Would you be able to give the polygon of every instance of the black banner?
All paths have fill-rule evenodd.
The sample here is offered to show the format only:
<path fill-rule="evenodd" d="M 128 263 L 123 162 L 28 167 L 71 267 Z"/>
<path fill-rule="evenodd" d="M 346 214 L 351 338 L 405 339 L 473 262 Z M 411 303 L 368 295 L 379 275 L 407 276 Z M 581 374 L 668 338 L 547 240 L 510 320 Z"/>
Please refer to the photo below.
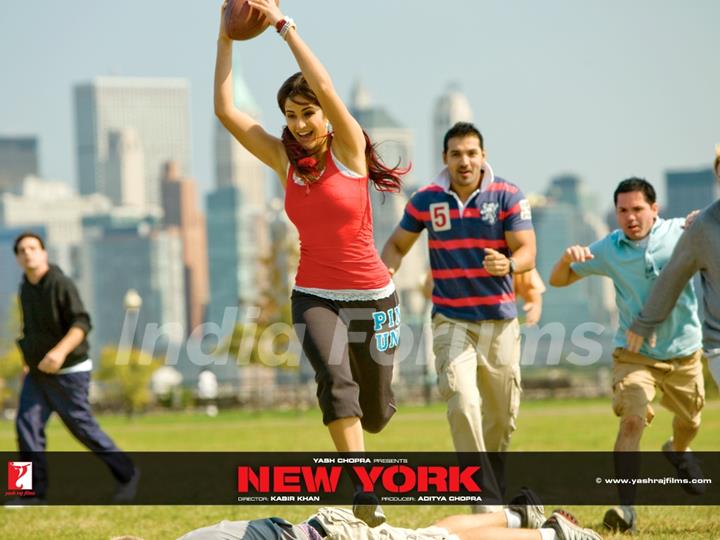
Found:
<path fill-rule="evenodd" d="M 350 505 L 357 490 L 373 491 L 382 504 L 440 504 L 444 505 L 505 504 L 524 486 L 531 488 L 546 505 L 608 505 L 620 502 L 647 505 L 720 505 L 720 452 L 693 452 L 699 478 L 683 478 L 663 453 L 561 452 L 521 452 L 477 454 L 451 453 L 368 453 L 364 454 L 185 452 L 138 452 L 128 454 L 140 473 L 137 489 L 129 504 L 144 505 L 194 505 L 273 504 Z M 109 471 L 98 457 L 88 452 L 45 452 L 48 505 L 111 505 L 117 485 Z M 9 500 L 37 495 L 39 470 L 44 468 L 40 455 L 23 455 L 21 459 L 16 453 L 0 453 L 7 466 L 1 466 L 5 505 Z"/>

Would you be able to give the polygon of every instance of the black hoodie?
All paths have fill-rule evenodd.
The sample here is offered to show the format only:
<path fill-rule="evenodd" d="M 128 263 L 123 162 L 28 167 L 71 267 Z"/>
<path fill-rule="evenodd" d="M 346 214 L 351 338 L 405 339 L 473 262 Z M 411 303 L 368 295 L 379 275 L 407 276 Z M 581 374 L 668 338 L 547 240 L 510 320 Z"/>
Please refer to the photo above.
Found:
<path fill-rule="evenodd" d="M 48 271 L 35 286 L 25 276 L 20 287 L 20 300 L 23 316 L 23 337 L 17 341 L 28 367 L 34 370 L 47 353 L 61 341 L 72 327 L 78 327 L 87 334 L 91 330 L 90 318 L 83 305 L 75 284 L 55 265 L 51 265 Z M 75 365 L 87 359 L 89 346 L 85 338 L 78 347 L 69 353 L 61 369 Z"/>

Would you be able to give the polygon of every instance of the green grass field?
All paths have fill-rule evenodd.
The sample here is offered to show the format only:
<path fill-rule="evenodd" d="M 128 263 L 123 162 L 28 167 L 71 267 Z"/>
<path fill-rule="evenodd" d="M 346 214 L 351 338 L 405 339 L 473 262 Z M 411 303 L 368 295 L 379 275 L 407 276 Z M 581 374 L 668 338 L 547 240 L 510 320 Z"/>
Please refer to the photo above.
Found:
<path fill-rule="evenodd" d="M 232 410 L 211 418 L 198 413 L 158 413 L 130 420 L 119 416 L 101 416 L 101 425 L 124 450 L 139 451 L 333 451 L 332 445 L 317 411 L 254 413 Z M 53 507 L 38 509 L 0 510 L 0 538 L 29 540 L 106 539 L 123 534 L 133 534 L 149 540 L 174 538 L 191 529 L 225 519 L 244 519 L 277 514 L 291 520 L 302 520 L 312 512 L 312 507 L 209 506 L 153 507 L 130 506 L 126 507 Z M 585 401 L 537 401 L 523 403 L 512 450 L 610 450 L 618 427 L 607 400 Z M 452 451 L 443 405 L 429 407 L 403 407 L 383 433 L 366 437 L 368 451 Z M 639 539 L 720 539 L 720 514 L 717 507 L 639 507 Z M 408 527 L 426 526 L 436 519 L 451 513 L 466 513 L 468 507 L 412 506 L 386 507 L 391 524 Z M 693 449 L 709 451 L 720 448 L 720 400 L 707 403 L 700 433 L 693 445 Z M 657 406 L 657 416 L 644 435 L 642 450 L 657 450 L 669 435 L 671 418 L 667 412 Z M 54 417 L 48 428 L 49 450 L 66 451 L 82 449 Z M 584 524 L 599 529 L 605 508 L 577 506 L 570 508 Z M 0 450 L 15 450 L 13 423 L 0 421 Z M 623 538 L 605 534 L 605 538 Z"/>

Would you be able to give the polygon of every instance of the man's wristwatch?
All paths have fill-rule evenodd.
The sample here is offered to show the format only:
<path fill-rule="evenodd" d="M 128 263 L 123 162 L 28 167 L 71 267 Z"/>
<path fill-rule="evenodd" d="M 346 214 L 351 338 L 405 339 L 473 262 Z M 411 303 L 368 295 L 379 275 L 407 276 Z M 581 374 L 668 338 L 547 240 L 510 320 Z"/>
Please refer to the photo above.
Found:
<path fill-rule="evenodd" d="M 509 274 L 511 274 L 515 273 L 516 269 L 516 263 L 513 258 L 509 258 Z"/>

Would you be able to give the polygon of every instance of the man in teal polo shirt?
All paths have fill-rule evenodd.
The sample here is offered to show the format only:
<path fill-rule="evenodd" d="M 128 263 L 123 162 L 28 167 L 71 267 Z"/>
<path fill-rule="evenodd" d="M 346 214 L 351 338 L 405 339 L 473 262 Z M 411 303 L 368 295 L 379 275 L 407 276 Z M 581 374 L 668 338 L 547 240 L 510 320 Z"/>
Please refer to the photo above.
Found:
<path fill-rule="evenodd" d="M 689 444 L 698 432 L 704 400 L 704 385 L 701 360 L 702 331 L 697 312 L 698 304 L 691 281 L 686 285 L 669 317 L 656 329 L 656 338 L 642 347 L 637 354 L 626 349 L 626 332 L 641 310 L 657 278 L 670 259 L 674 249 L 684 230 L 684 219 L 659 219 L 655 191 L 651 184 L 640 178 L 630 178 L 620 183 L 614 193 L 616 216 L 620 229 L 588 246 L 570 246 L 553 269 L 550 285 L 564 287 L 590 275 L 606 276 L 613 280 L 619 317 L 619 327 L 614 339 L 613 368 L 613 408 L 621 423 L 614 449 L 618 452 L 637 452 L 644 429 L 654 418 L 652 403 L 658 388 L 663 392 L 661 404 L 674 413 L 671 439 L 662 447 L 680 475 L 691 480 L 702 475 L 693 459 L 677 460 L 677 456 L 688 456 Z M 608 510 L 604 521 L 608 527 L 625 531 L 635 529 L 635 511 L 630 505 L 634 496 L 634 489 L 621 490 L 621 506 Z M 697 485 L 687 484 L 686 491 L 697 490 Z"/>

